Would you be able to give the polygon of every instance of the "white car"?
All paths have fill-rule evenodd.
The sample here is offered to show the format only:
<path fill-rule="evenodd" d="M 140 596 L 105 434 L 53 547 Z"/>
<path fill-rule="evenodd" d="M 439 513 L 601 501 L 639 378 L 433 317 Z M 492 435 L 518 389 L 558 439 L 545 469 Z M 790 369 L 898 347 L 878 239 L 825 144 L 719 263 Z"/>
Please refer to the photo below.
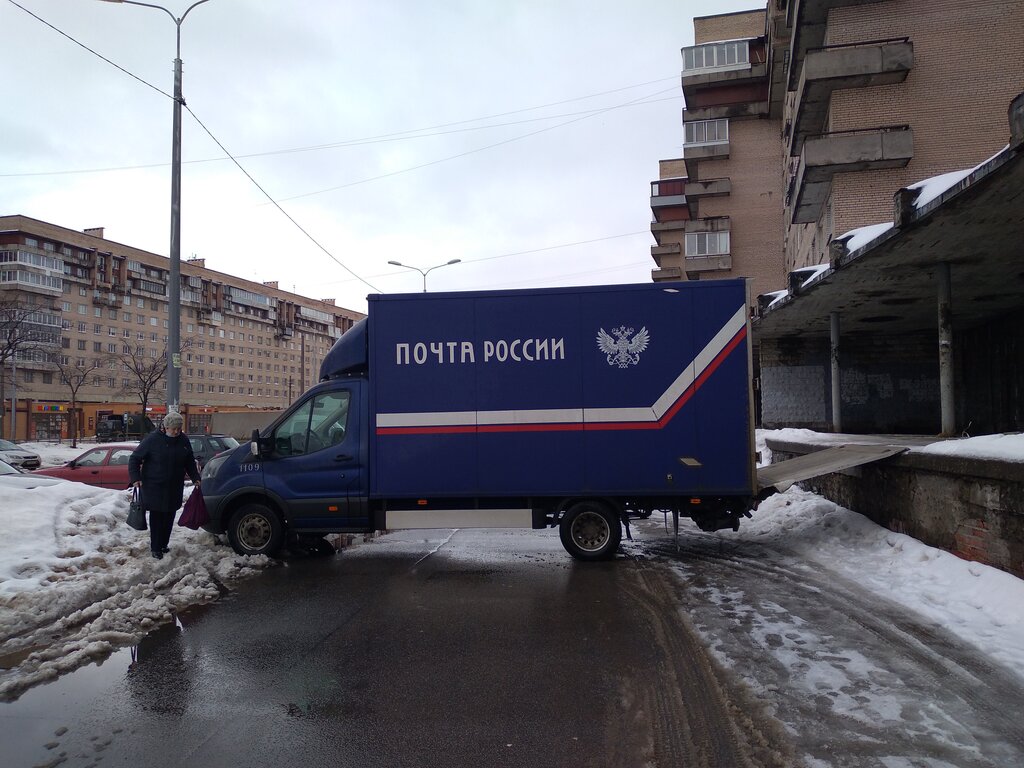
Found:
<path fill-rule="evenodd" d="M 58 478 L 22 472 L 5 461 L 0 460 L 0 489 L 9 488 L 27 490 L 36 488 L 63 484 L 71 481 Z"/>
<path fill-rule="evenodd" d="M 0 439 L 0 460 L 1 460 L 17 468 L 25 470 L 34 470 L 40 468 L 41 464 L 41 455 L 25 449 L 10 441 Z"/>

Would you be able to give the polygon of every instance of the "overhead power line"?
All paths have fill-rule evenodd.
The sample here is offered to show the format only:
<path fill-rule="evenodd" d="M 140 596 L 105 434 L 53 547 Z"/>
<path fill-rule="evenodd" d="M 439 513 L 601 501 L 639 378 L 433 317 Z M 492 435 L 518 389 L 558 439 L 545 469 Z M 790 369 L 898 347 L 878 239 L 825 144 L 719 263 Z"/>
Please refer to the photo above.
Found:
<path fill-rule="evenodd" d="M 612 110 L 682 99 L 681 93 L 671 97 L 645 100 L 611 107 L 545 116 L 501 123 L 495 123 L 465 128 L 427 133 L 408 131 L 329 143 L 235 155 L 237 160 L 369 145 L 441 136 L 564 118 L 579 116 L 592 116 Z M 144 170 L 169 166 L 166 162 L 122 166 L 15 173 L 1 173 L 0 178 L 22 178 Z M 226 156 L 182 161 L 187 165 L 214 163 L 231 159 Z"/>

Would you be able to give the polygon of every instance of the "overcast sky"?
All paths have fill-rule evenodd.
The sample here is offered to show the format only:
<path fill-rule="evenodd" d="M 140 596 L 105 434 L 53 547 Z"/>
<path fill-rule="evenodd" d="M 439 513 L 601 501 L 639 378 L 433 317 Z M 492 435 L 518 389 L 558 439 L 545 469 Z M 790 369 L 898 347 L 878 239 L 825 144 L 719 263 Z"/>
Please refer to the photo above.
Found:
<path fill-rule="evenodd" d="M 520 0 L 348 1 L 211 0 L 193 9 L 182 25 L 183 93 L 190 111 L 183 112 L 182 258 L 203 257 L 209 268 L 258 281 L 278 280 L 283 288 L 364 312 L 367 293 L 420 291 L 421 275 L 386 264 L 391 259 L 424 269 L 457 258 L 463 263 L 429 273 L 429 290 L 468 290 L 650 281 L 649 182 L 658 176 L 658 160 L 681 156 L 680 48 L 693 42 L 692 17 L 760 7 L 754 0 Z M 169 253 L 170 154 L 175 27 L 169 15 L 159 10 L 90 0 L 0 0 L 6 70 L 0 128 L 0 213 L 25 215 L 75 229 L 103 226 L 108 239 L 164 255 Z M 324 250 L 316 246 L 227 158 L 196 117 L 261 186 Z M 176 16 L 189 7 L 189 0 L 163 0 Z"/>

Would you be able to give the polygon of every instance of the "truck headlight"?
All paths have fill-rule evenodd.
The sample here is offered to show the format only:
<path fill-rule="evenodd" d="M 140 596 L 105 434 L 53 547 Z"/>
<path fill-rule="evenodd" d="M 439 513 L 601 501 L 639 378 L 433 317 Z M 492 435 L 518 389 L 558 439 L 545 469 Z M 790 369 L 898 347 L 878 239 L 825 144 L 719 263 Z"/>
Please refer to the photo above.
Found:
<path fill-rule="evenodd" d="M 225 454 L 217 456 L 209 460 L 203 468 L 201 475 L 203 481 L 213 478 L 218 470 L 230 456 L 230 452 Z"/>

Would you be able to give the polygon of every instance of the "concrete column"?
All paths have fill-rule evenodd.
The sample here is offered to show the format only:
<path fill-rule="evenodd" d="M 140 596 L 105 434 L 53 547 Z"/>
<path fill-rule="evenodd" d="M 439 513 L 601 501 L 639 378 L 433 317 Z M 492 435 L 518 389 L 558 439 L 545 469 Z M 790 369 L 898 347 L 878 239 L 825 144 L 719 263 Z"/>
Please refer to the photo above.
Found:
<path fill-rule="evenodd" d="M 832 425 L 834 433 L 840 433 L 842 429 L 841 408 L 840 352 L 840 318 L 838 312 L 831 312 L 830 317 L 830 348 Z"/>
<path fill-rule="evenodd" d="M 949 263 L 942 263 L 938 269 L 938 322 L 941 429 L 942 436 L 952 436 L 956 434 L 954 389 L 953 340 L 952 305 L 951 296 L 951 271 Z"/>

